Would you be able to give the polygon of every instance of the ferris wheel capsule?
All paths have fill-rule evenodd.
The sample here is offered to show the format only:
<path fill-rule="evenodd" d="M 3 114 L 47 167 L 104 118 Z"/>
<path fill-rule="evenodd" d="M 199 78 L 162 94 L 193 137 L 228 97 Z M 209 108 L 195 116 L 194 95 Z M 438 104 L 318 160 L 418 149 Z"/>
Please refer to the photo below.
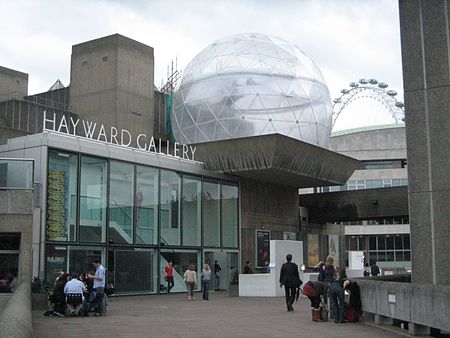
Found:
<path fill-rule="evenodd" d="M 349 91 L 348 89 L 342 89 L 341 92 L 342 94 L 346 94 L 350 92 Z"/>
<path fill-rule="evenodd" d="M 338 103 L 340 100 L 337 98 L 336 97 L 333 101 L 333 103 Z"/>
<path fill-rule="evenodd" d="M 399 101 L 395 103 L 396 108 L 397 107 L 402 108 L 404 107 L 404 103 Z"/>
<path fill-rule="evenodd" d="M 379 82 L 377 80 L 372 78 L 373 79 L 369 79 L 369 83 L 373 85 L 377 84 Z"/>
<path fill-rule="evenodd" d="M 384 82 L 380 82 L 378 85 L 379 88 L 383 88 L 384 89 L 388 87 L 388 84 Z"/>
<path fill-rule="evenodd" d="M 388 90 L 386 93 L 387 95 L 392 96 L 396 96 L 397 94 L 398 93 L 394 90 Z"/>
<path fill-rule="evenodd" d="M 367 84 L 368 82 L 368 80 L 364 79 L 359 79 L 359 83 L 362 84 Z"/>
<path fill-rule="evenodd" d="M 349 86 L 353 88 L 355 88 L 359 86 L 359 84 L 355 82 L 350 82 Z"/>

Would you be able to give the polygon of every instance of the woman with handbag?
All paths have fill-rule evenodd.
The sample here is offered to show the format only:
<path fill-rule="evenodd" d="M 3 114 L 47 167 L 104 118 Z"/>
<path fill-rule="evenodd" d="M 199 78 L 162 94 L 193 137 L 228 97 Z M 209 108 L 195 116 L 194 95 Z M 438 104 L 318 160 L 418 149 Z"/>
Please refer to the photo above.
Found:
<path fill-rule="evenodd" d="M 194 290 L 197 279 L 197 275 L 195 270 L 195 266 L 193 264 L 189 264 L 189 268 L 184 274 L 184 279 L 187 289 L 188 296 L 188 300 L 192 300 L 194 299 L 193 294 L 193 290 Z"/>

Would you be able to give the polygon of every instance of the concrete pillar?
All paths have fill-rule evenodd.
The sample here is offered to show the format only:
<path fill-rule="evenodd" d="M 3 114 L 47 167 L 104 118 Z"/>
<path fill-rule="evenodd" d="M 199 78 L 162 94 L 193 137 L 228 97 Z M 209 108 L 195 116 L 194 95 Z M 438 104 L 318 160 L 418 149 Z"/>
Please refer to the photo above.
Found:
<path fill-rule="evenodd" d="M 430 329 L 429 327 L 413 323 L 409 323 L 408 326 L 408 330 L 409 334 L 414 335 L 430 335 Z"/>
<path fill-rule="evenodd" d="M 375 314 L 374 319 L 375 324 L 380 325 L 393 325 L 393 318 L 388 317 L 377 314 Z"/>
<path fill-rule="evenodd" d="M 449 24 L 450 8 L 448 0 L 399 0 L 404 88 L 405 95 L 406 127 L 409 188 L 409 203 L 410 215 L 413 282 L 450 285 L 450 273 L 441 267 L 450 266 L 450 252 L 448 244 L 450 239 L 450 209 L 447 204 L 450 199 L 450 139 L 449 135 L 450 129 L 449 109 L 450 105 L 450 28 Z"/>

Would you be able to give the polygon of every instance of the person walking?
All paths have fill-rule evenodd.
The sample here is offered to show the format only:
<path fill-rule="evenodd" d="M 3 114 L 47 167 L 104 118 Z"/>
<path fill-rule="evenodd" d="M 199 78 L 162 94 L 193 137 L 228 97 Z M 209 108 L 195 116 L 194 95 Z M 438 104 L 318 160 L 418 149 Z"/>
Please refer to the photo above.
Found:
<path fill-rule="evenodd" d="M 209 298 L 209 289 L 211 281 L 211 272 L 210 268 L 208 264 L 204 264 L 204 265 L 201 276 L 201 280 L 203 292 L 203 298 L 204 300 L 208 300 Z"/>
<path fill-rule="evenodd" d="M 103 316 L 105 312 L 105 301 L 106 301 L 104 293 L 105 285 L 105 269 L 101 264 L 99 259 L 93 259 L 93 265 L 96 269 L 94 275 L 90 274 L 89 273 L 88 278 L 93 279 L 93 292 L 94 302 L 96 306 L 96 311 L 95 315 Z"/>
<path fill-rule="evenodd" d="M 189 264 L 189 269 L 185 271 L 184 275 L 184 279 L 187 289 L 188 296 L 188 300 L 192 300 L 194 299 L 193 292 L 197 279 L 197 275 L 195 270 L 195 266 L 193 264 Z"/>
<path fill-rule="evenodd" d="M 164 269 L 165 274 L 166 272 L 165 279 L 167 282 L 167 294 L 170 294 L 171 289 L 174 287 L 174 279 L 173 264 L 170 260 L 168 264 Z"/>
<path fill-rule="evenodd" d="M 221 272 L 222 270 L 219 264 L 218 263 L 216 259 L 214 262 L 214 266 L 215 284 L 215 291 L 219 291 L 220 289 L 220 284 Z"/>
<path fill-rule="evenodd" d="M 289 254 L 285 257 L 287 262 L 282 265 L 281 270 L 279 282 L 281 289 L 284 285 L 285 290 L 285 294 L 287 309 L 288 313 L 294 311 L 293 307 L 293 303 L 295 299 L 296 292 L 302 283 L 299 276 L 298 265 L 292 262 L 292 256 L 293 255 Z"/>

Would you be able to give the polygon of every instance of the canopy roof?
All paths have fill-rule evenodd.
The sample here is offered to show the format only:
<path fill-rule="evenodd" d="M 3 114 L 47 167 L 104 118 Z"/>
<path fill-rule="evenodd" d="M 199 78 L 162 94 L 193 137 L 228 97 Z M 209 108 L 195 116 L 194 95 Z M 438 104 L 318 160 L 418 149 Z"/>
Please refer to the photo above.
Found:
<path fill-rule="evenodd" d="M 203 162 L 206 170 L 221 172 L 256 180 L 301 188 L 335 185 L 343 185 L 360 165 L 358 160 L 279 134 L 264 135 L 208 142 L 196 144 L 196 159 Z"/>

